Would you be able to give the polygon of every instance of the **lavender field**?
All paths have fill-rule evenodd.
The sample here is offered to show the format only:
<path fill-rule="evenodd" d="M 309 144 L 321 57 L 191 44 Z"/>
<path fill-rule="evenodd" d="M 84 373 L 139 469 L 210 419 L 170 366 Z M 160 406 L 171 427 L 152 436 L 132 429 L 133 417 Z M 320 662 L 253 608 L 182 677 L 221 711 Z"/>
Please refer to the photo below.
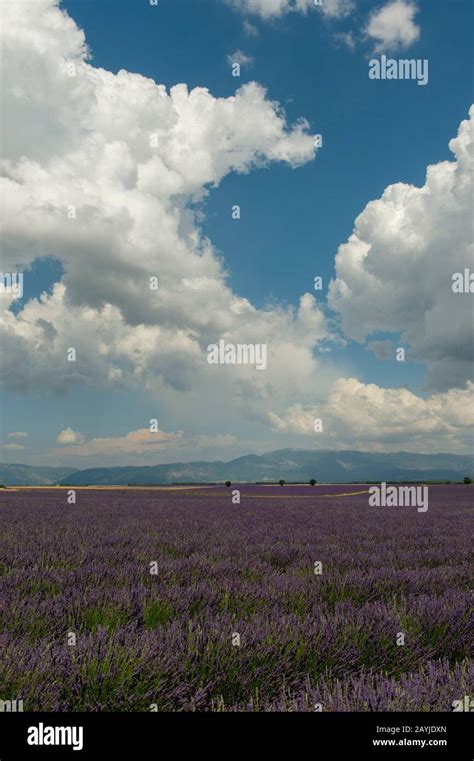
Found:
<path fill-rule="evenodd" d="M 422 514 L 412 507 L 368 507 L 367 486 L 322 486 L 310 487 L 241 487 L 241 504 L 231 504 L 231 489 L 215 487 L 169 491 L 137 490 L 76 490 L 77 504 L 68 504 L 66 490 L 7 490 L 0 494 L 2 657 L 0 661 L 0 699 L 23 699 L 25 711 L 149 711 L 151 706 L 160 711 L 313 711 L 318 703 L 323 711 L 452 711 L 452 701 L 473 694 L 471 592 L 469 557 L 473 494 L 470 486 L 430 486 L 428 511 Z M 322 562 L 322 574 L 315 574 L 315 562 Z M 405 645 L 396 644 L 399 633 L 405 634 Z M 149 572 L 155 560 L 157 574 Z"/>

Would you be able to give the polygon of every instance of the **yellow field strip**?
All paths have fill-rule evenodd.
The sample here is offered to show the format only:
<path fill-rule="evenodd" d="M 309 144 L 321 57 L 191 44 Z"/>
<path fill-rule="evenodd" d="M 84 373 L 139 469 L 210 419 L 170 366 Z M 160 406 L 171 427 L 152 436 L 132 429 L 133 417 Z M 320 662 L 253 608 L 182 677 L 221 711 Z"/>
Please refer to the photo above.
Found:
<path fill-rule="evenodd" d="M 140 491 L 169 491 L 188 490 L 203 489 L 210 488 L 202 485 L 190 486 L 146 486 L 102 485 L 93 486 L 55 485 L 47 486 L 13 486 L 0 490 L 0 495 L 3 491 L 38 490 L 88 490 L 101 491 L 118 490 L 127 491 L 131 490 Z"/>
<path fill-rule="evenodd" d="M 245 494 L 241 494 L 241 496 L 258 498 L 271 499 L 289 499 L 287 498 L 296 499 L 301 498 L 306 499 L 310 499 L 316 497 L 341 497 L 350 496 L 369 493 L 369 490 L 362 490 L 364 491 L 359 491 L 347 493 L 319 494 L 297 495 L 292 494 L 286 495 L 275 495 Z"/>
<path fill-rule="evenodd" d="M 19 491 L 54 490 L 72 490 L 107 491 L 156 491 L 169 492 L 180 491 L 189 493 L 193 490 L 204 489 L 209 488 L 205 486 L 175 487 L 136 487 L 114 486 L 70 486 L 26 486 L 10 487 L 0 491 L 0 494 L 4 492 Z M 241 496 L 250 498 L 263 499 L 306 499 L 343 497 L 352 496 L 369 493 L 369 489 L 351 492 L 324 494 L 313 493 L 304 495 L 298 494 L 267 494 L 241 493 Z M 205 492 L 204 496 L 213 496 L 221 497 L 229 493 L 223 490 L 221 491 Z"/>

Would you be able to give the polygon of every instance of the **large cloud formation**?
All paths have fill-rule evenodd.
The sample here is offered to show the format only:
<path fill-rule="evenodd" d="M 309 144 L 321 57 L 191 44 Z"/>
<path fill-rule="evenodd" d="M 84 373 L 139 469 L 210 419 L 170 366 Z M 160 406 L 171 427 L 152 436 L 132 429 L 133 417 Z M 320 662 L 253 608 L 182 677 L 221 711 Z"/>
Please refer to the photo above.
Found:
<path fill-rule="evenodd" d="M 295 433 L 318 439 L 319 448 L 353 448 L 395 451 L 405 447 L 409 441 L 409 451 L 450 451 L 456 448 L 466 452 L 472 452 L 472 432 L 474 425 L 474 383 L 469 383 L 465 389 L 455 389 L 423 399 L 404 388 L 383 389 L 374 384 L 364 384 L 353 378 L 342 378 L 336 381 L 324 403 L 306 408 L 299 404 L 289 407 L 283 414 L 269 413 L 269 419 L 275 431 Z M 321 430 L 315 430 L 314 421 L 321 420 Z"/>
<path fill-rule="evenodd" d="M 437 391 L 463 385 L 472 378 L 474 355 L 472 336 L 473 303 L 471 293 L 453 293 L 453 274 L 472 268 L 473 256 L 472 230 L 473 164 L 473 107 L 469 118 L 462 122 L 457 136 L 449 145 L 457 160 L 441 162 L 428 167 L 425 185 L 421 188 L 403 183 L 388 186 L 380 199 L 370 202 L 356 220 L 354 231 L 347 242 L 340 246 L 336 258 L 336 278 L 330 285 L 329 304 L 340 313 L 345 334 L 359 341 L 379 331 L 401 333 L 402 341 L 408 343 L 410 357 L 426 362 L 429 368 L 429 385 Z"/>
<path fill-rule="evenodd" d="M 247 300 L 234 294 L 228 285 L 225 269 L 210 242 L 201 235 L 196 204 L 230 172 L 245 172 L 275 160 L 296 167 L 315 157 L 314 140 L 304 119 L 288 129 L 283 112 L 256 82 L 247 84 L 229 98 L 215 98 L 205 89 L 178 84 L 170 90 L 140 75 L 121 71 L 116 75 L 89 65 L 84 35 L 53 0 L 39 0 L 33 4 L 9 1 L 4 8 L 3 40 L 5 125 L 2 194 L 4 199 L 3 232 L 6 255 L 2 270 L 26 269 L 38 257 L 55 256 L 63 263 L 64 275 L 51 294 L 29 301 L 17 314 L 4 310 L 1 323 L 5 353 L 1 376 L 8 387 L 26 390 L 43 386 L 64 390 L 71 384 L 142 382 L 147 388 L 162 382 L 180 390 L 191 387 L 199 373 L 207 370 L 205 347 L 219 338 L 237 342 L 278 341 L 279 347 L 296 340 L 309 365 L 312 347 L 326 335 L 325 320 L 313 297 L 305 295 L 298 310 L 256 310 Z M 76 349 L 77 361 L 67 362 L 68 348 Z M 151 278 L 157 278 L 158 289 L 150 288 Z"/>

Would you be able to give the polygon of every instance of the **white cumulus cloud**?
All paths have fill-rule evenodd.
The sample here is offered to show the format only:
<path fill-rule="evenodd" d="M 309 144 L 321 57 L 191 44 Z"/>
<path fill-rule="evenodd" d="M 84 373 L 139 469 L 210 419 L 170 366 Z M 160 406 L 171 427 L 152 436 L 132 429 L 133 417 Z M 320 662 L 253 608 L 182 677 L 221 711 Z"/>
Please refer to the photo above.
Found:
<path fill-rule="evenodd" d="M 354 230 L 348 241 L 340 246 L 336 258 L 336 278 L 330 283 L 329 304 L 340 313 L 344 334 L 360 342 L 381 330 L 400 334 L 402 341 L 409 345 L 408 353 L 410 357 L 427 363 L 429 371 L 428 386 L 440 390 L 463 385 L 472 378 L 474 355 L 472 339 L 472 293 L 453 293 L 452 276 L 472 266 L 473 123 L 474 107 L 469 118 L 461 123 L 457 137 L 449 142 L 456 159 L 428 166 L 425 185 L 418 187 L 400 182 L 386 188 L 381 198 L 370 202 L 356 220 Z"/>
<path fill-rule="evenodd" d="M 472 452 L 472 429 L 474 425 L 474 384 L 470 383 L 463 389 L 455 389 L 423 398 L 404 388 L 382 388 L 374 384 L 365 384 L 354 378 L 340 378 L 334 383 L 326 400 L 319 405 L 305 406 L 296 403 L 280 413 L 274 412 L 269 413 L 269 421 L 275 431 L 301 434 L 317 448 L 328 449 L 356 448 L 395 451 L 402 449 L 409 451 L 435 452 L 456 450 L 468 453 Z M 322 420 L 322 431 L 314 431 L 314 420 Z"/>
<path fill-rule="evenodd" d="M 257 15 L 266 20 L 277 18 L 291 12 L 297 12 L 305 14 L 310 10 L 318 10 L 325 16 L 329 18 L 343 18 L 349 15 L 355 7 L 353 0 L 323 0 L 320 4 L 315 2 L 315 0 L 226 0 L 229 4 L 237 10 L 243 13 Z"/>
<path fill-rule="evenodd" d="M 381 8 L 376 10 L 370 15 L 365 31 L 367 37 L 375 41 L 374 53 L 395 51 L 407 48 L 420 38 L 420 29 L 414 20 L 418 10 L 417 4 L 404 0 L 393 0 Z"/>
<path fill-rule="evenodd" d="M 230 66 L 234 64 L 238 64 L 241 66 L 248 66 L 252 65 L 254 61 L 253 57 L 248 55 L 239 49 L 234 52 L 234 53 L 227 55 L 227 60 Z"/>
<path fill-rule="evenodd" d="M 57 442 L 61 444 L 66 445 L 81 444 L 85 439 L 84 435 L 78 432 L 75 432 L 72 428 L 68 427 L 59 433 L 57 437 Z"/>
<path fill-rule="evenodd" d="M 169 454 L 171 450 L 177 455 L 182 452 L 208 446 L 225 447 L 232 447 L 235 443 L 235 436 L 222 434 L 214 436 L 196 435 L 188 435 L 181 431 L 174 432 L 157 431 L 153 432 L 146 428 L 128 432 L 122 436 L 98 437 L 85 441 L 84 437 L 73 440 L 71 428 L 61 434 L 66 434 L 61 441 L 58 436 L 58 442 L 69 445 L 66 449 L 54 450 L 63 457 L 66 455 L 71 458 L 101 456 L 115 459 L 121 455 L 141 455 L 155 457 L 165 452 Z"/>

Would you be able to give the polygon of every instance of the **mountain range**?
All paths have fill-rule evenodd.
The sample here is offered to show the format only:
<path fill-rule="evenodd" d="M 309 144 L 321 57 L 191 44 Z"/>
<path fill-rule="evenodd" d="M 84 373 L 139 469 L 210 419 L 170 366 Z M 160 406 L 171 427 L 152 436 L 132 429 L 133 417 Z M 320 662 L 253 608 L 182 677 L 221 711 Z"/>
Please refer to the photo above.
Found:
<path fill-rule="evenodd" d="M 57 468 L 14 464 L 0 464 L 0 483 L 7 485 L 133 485 L 214 482 L 229 480 L 236 482 L 274 482 L 282 478 L 289 482 L 305 482 L 313 478 L 320 482 L 348 483 L 352 482 L 456 480 L 462 480 L 464 476 L 474 476 L 473 458 L 468 455 L 442 454 L 423 454 L 403 452 L 391 453 L 379 453 L 344 450 L 339 451 L 284 449 L 260 455 L 250 454 L 228 461 L 176 463 L 147 466 L 102 467 L 80 470 L 64 467 Z"/>

